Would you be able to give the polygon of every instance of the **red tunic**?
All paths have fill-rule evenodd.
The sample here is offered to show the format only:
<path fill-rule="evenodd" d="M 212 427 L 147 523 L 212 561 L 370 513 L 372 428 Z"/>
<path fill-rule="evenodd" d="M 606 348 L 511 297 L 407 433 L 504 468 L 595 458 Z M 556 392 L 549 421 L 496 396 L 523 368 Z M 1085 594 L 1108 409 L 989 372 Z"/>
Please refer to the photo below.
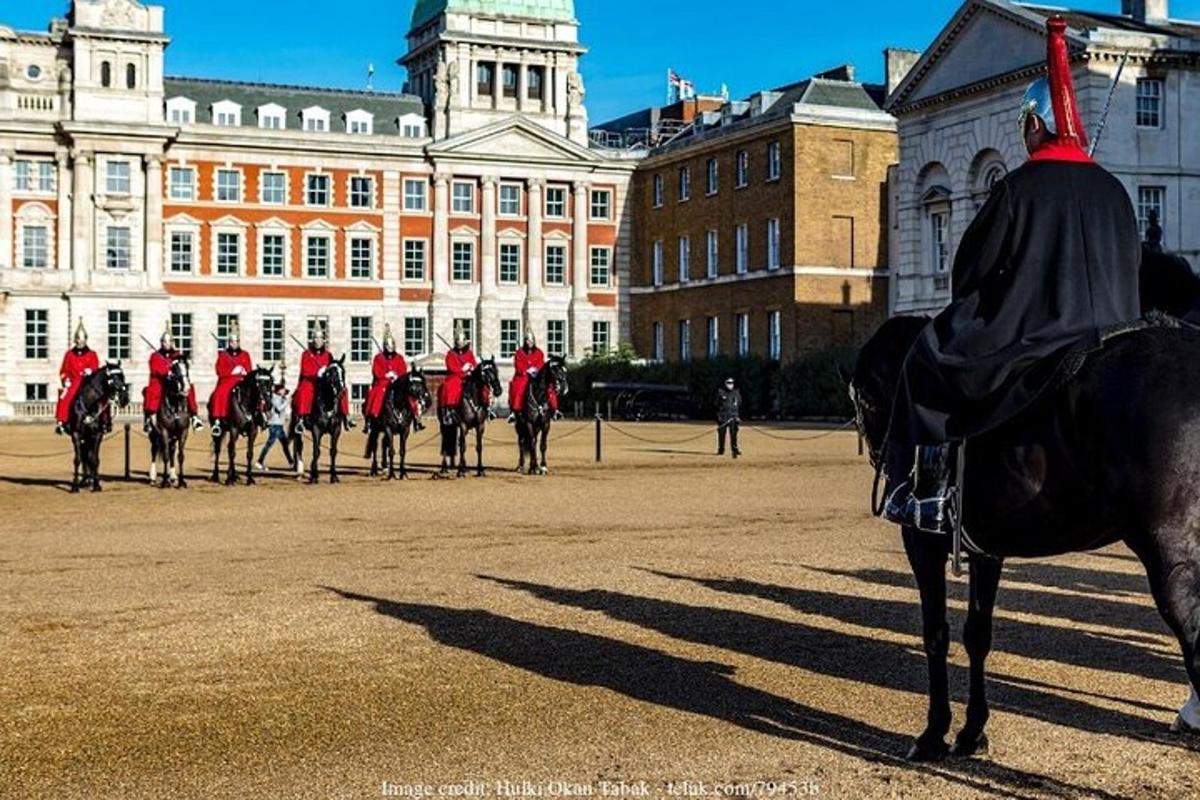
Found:
<path fill-rule="evenodd" d="M 514 354 L 514 362 L 515 374 L 510 386 L 510 407 L 513 412 L 523 410 L 526 388 L 530 378 L 545 367 L 545 355 L 540 348 L 535 347 L 528 351 L 523 346 Z M 548 392 L 549 402 L 552 410 L 557 410 L 557 396 L 552 386 Z"/>
<path fill-rule="evenodd" d="M 71 407 L 76 394 L 84 379 L 100 369 L 97 352 L 85 347 L 82 351 L 75 349 L 68 350 L 64 356 L 60 370 L 61 387 L 55 415 L 57 421 L 65 425 L 69 422 Z"/>
<path fill-rule="evenodd" d="M 156 413 L 160 407 L 163 391 L 163 381 L 170 373 L 173 363 L 182 357 L 182 353 L 176 349 L 164 350 L 160 348 L 151 354 L 149 361 L 150 380 L 143 394 L 144 411 L 151 414 Z M 187 401 L 190 413 L 194 416 L 199 414 L 195 394 L 194 385 L 189 385 Z"/>
<path fill-rule="evenodd" d="M 293 410 L 297 415 L 305 417 L 310 414 L 316 393 L 316 389 L 320 371 L 332 365 L 333 361 L 332 354 L 326 349 L 315 351 L 310 348 L 305 350 L 301 357 L 299 381 L 293 397 Z M 344 390 L 340 399 L 340 409 L 343 416 L 349 417 L 349 402 L 347 394 Z"/>
<path fill-rule="evenodd" d="M 234 387 L 248 374 L 254 369 L 251 357 L 247 351 L 240 349 L 234 352 L 224 348 L 218 355 L 215 369 L 218 381 L 209 401 L 211 418 L 216 420 L 227 417 L 229 396 Z"/>
<path fill-rule="evenodd" d="M 404 357 L 398 353 L 394 353 L 390 356 L 383 352 L 378 352 L 374 358 L 372 367 L 373 383 L 369 392 L 364 411 L 366 417 L 371 418 L 376 417 L 381 413 L 386 393 L 392 382 L 407 374 L 408 368 Z"/>
<path fill-rule="evenodd" d="M 440 388 L 438 401 L 440 407 L 457 407 L 462 397 L 463 378 L 479 365 L 472 350 L 468 347 L 461 350 L 452 349 L 446 353 L 445 364 L 448 373 L 444 382 Z"/>

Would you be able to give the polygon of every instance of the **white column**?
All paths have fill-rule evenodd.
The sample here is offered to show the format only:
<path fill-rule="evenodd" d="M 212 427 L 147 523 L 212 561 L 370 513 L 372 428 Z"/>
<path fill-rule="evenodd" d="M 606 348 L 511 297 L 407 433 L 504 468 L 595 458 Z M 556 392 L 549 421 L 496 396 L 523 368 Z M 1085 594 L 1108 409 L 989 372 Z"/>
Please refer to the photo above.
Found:
<path fill-rule="evenodd" d="M 7 151 L 0 151 L 0 268 L 13 267 L 17 266 L 13 263 L 14 244 L 12 192 L 14 184 L 14 179 L 12 163 L 14 153 Z"/>
<path fill-rule="evenodd" d="M 72 241 L 73 249 L 72 261 L 74 274 L 74 284 L 76 288 L 87 286 L 91 278 L 94 235 L 93 229 L 94 153 L 76 151 L 73 155 L 74 159 L 74 196 L 72 205 L 73 221 Z"/>
<path fill-rule="evenodd" d="M 65 151 L 61 151 L 56 154 L 57 178 L 57 193 L 58 207 L 56 225 L 56 269 L 69 270 L 72 262 L 72 192 L 69 154 Z"/>
<path fill-rule="evenodd" d="M 543 295 L 543 227 L 544 191 L 545 181 L 541 179 L 531 179 L 528 184 L 528 199 L 529 203 L 527 249 L 526 253 L 528 273 L 527 293 L 529 301 L 539 301 Z"/>
<path fill-rule="evenodd" d="M 450 174 L 438 173 L 434 175 L 434 205 L 433 238 L 430 244 L 429 262 L 432 273 L 432 291 L 428 316 L 430 350 L 437 350 L 444 346 L 437 337 L 437 332 L 450 332 L 452 323 L 453 312 L 449 304 L 451 243 L 449 233 Z"/>
<path fill-rule="evenodd" d="M 403 249 L 400 237 L 400 214 L 401 176 L 397 170 L 388 170 L 383 173 L 381 192 L 383 217 L 382 251 L 381 256 L 385 306 L 393 305 L 399 302 L 398 293 L 402 276 Z"/>
<path fill-rule="evenodd" d="M 163 272 L 163 156 L 156 154 L 145 157 L 146 196 L 145 203 L 145 248 L 144 261 L 148 288 L 161 291 Z"/>
<path fill-rule="evenodd" d="M 486 299 L 494 298 L 497 293 L 496 231 L 497 193 L 498 178 L 486 175 L 482 180 L 480 263 L 482 296 Z"/>
<path fill-rule="evenodd" d="M 572 292 L 570 308 L 570 322 L 572 346 L 572 355 L 577 358 L 582 356 L 591 342 L 590 318 L 585 313 L 590 306 L 588 299 L 589 265 L 588 261 L 589 255 L 587 217 L 587 205 L 589 198 L 590 184 L 578 180 L 574 185 L 572 248 Z"/>

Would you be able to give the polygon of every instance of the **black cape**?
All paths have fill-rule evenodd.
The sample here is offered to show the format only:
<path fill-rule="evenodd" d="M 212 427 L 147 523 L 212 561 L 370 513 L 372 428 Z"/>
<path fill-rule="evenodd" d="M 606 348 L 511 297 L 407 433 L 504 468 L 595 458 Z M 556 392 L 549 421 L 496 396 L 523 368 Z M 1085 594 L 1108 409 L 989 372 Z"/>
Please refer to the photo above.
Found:
<path fill-rule="evenodd" d="M 906 361 L 892 424 L 892 444 L 905 447 L 942 443 L 977 435 L 1008 421 L 1030 405 L 1050 381 L 1063 357 L 1077 346 L 1098 346 L 1101 329 L 1140 317 L 1138 275 L 1141 251 L 1136 219 L 1127 192 L 1117 179 L 1096 164 L 1058 161 L 1030 161 L 999 183 L 962 238 L 954 263 L 952 303 L 925 328 Z"/>

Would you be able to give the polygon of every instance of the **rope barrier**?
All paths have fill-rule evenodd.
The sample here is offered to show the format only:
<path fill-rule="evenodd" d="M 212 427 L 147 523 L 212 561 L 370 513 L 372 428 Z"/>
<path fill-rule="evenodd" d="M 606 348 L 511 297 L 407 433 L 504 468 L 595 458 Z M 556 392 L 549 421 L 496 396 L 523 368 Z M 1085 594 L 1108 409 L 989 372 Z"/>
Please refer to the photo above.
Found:
<path fill-rule="evenodd" d="M 743 424 L 739 427 L 754 431 L 769 438 L 784 441 L 793 441 L 798 442 L 819 440 L 836 434 L 845 431 L 854 425 L 855 420 L 851 419 L 836 428 L 815 434 L 802 436 L 784 436 L 772 433 L 765 429 L 747 424 Z"/>
<path fill-rule="evenodd" d="M 643 443 L 665 445 L 677 445 L 690 443 L 712 435 L 720 429 L 716 426 L 708 428 L 701 433 L 695 436 L 679 440 L 655 440 L 630 433 L 617 426 L 610 422 L 603 423 L 609 428 L 620 434 L 629 438 Z"/>

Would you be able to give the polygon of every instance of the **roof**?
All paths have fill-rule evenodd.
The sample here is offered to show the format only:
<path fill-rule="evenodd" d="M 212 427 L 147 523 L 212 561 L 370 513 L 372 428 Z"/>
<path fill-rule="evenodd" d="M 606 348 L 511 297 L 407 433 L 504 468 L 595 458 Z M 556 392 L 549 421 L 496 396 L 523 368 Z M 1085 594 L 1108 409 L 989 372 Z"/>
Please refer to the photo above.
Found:
<path fill-rule="evenodd" d="M 211 105 L 219 101 L 228 100 L 238 104 L 248 111 L 267 104 L 277 104 L 288 110 L 288 127 L 299 128 L 299 112 L 309 107 L 318 106 L 329 111 L 331 132 L 347 133 L 345 115 L 359 109 L 371 113 L 376 121 L 375 136 L 398 133 L 396 128 L 388 128 L 379 123 L 393 121 L 399 117 L 414 114 L 424 116 L 424 104 L 420 98 L 410 94 L 351 90 L 181 77 L 168 77 L 164 79 L 165 98 L 184 97 L 196 102 L 196 123 L 212 123 Z"/>
<path fill-rule="evenodd" d="M 1180 20 L 1148 21 L 1140 21 L 1128 16 L 1098 12 L 1074 10 L 1028 4 L 1018 3 L 1020 7 L 1046 18 L 1054 14 L 1063 15 L 1069 27 L 1079 30 L 1102 28 L 1137 33 L 1144 33 L 1191 38 L 1200 38 L 1200 22 Z"/>
<path fill-rule="evenodd" d="M 568 22 L 575 22 L 574 0 L 417 0 L 414 7 L 411 23 L 413 30 L 431 21 L 441 14 L 446 12 L 477 13 L 492 16 L 517 17 Z"/>

